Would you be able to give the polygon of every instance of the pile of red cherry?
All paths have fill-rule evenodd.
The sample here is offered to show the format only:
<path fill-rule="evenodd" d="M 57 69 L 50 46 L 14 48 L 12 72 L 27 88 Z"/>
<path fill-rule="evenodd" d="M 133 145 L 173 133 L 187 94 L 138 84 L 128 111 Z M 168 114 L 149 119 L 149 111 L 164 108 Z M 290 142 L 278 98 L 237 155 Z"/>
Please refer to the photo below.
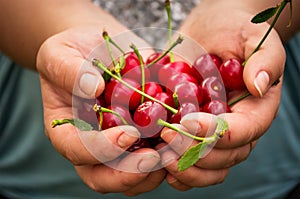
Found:
<path fill-rule="evenodd" d="M 223 62 L 221 58 L 214 54 L 205 54 L 197 58 L 192 65 L 184 61 L 175 61 L 171 62 L 169 55 L 165 56 L 156 63 L 149 66 L 161 53 L 154 53 L 144 61 L 144 92 L 154 98 L 178 110 L 176 114 L 172 113 L 160 104 L 149 99 L 132 90 L 113 78 L 106 81 L 106 86 L 102 95 L 96 99 L 96 103 L 100 106 L 116 112 L 125 119 L 129 125 L 134 125 L 141 133 L 141 138 L 127 151 L 133 151 L 140 148 L 147 147 L 153 147 L 161 141 L 160 136 L 160 132 L 163 127 L 157 124 L 158 118 L 171 123 L 179 123 L 182 117 L 187 114 L 193 112 L 206 112 L 216 114 L 231 112 L 227 102 L 227 98 L 230 92 L 246 88 L 243 81 L 243 67 L 239 61 L 235 59 L 230 59 Z M 142 73 L 138 56 L 133 52 L 125 54 L 125 63 L 124 67 L 120 72 L 122 80 L 141 91 L 142 77 Z M 102 112 L 100 130 L 102 130 L 120 125 L 124 125 L 124 121 L 118 116 L 109 112 Z M 96 112 L 83 106 L 85 109 L 79 111 L 79 118 L 91 123 L 99 125 L 100 115 Z"/>

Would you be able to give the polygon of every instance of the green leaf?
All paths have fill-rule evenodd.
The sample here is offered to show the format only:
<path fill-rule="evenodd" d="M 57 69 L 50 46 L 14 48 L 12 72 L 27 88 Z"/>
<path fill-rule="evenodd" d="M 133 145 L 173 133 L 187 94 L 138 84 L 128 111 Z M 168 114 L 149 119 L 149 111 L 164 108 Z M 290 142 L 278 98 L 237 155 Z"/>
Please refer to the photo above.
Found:
<path fill-rule="evenodd" d="M 178 171 L 183 171 L 187 169 L 196 163 L 203 155 L 209 143 L 201 142 L 200 143 L 192 147 L 184 153 L 184 155 L 179 159 L 178 164 Z"/>
<path fill-rule="evenodd" d="M 81 131 L 89 131 L 93 130 L 93 126 L 88 123 L 80 119 L 74 118 L 76 119 L 67 119 L 57 120 L 53 120 L 52 125 L 53 129 L 54 128 L 59 125 L 67 124 L 71 124 L 78 128 Z"/>
<path fill-rule="evenodd" d="M 279 7 L 280 6 L 276 6 L 276 7 L 269 8 L 259 13 L 255 16 L 252 18 L 251 22 L 254 23 L 261 23 L 265 22 L 269 19 L 275 15 Z"/>

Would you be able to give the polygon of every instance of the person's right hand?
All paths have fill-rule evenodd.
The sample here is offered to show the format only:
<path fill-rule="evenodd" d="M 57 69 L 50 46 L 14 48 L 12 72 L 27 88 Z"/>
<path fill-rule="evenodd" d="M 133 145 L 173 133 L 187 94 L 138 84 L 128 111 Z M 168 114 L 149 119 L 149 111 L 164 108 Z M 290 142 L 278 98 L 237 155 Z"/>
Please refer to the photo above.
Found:
<path fill-rule="evenodd" d="M 44 116 L 46 134 L 57 151 L 72 162 L 83 181 L 92 189 L 98 192 L 104 193 L 113 192 L 122 192 L 128 195 L 134 195 L 151 190 L 158 186 L 163 180 L 166 172 L 162 169 L 151 172 L 156 165 L 160 162 L 160 157 L 157 151 L 150 149 L 142 149 L 127 155 L 123 153 L 141 136 L 135 127 L 129 126 L 124 126 L 116 127 L 99 132 L 99 131 L 80 132 L 76 127 L 68 124 L 52 128 L 51 124 L 54 119 L 74 118 L 72 108 L 76 105 L 72 104 L 72 98 L 81 98 L 92 99 L 100 95 L 104 89 L 105 84 L 99 71 L 94 67 L 88 59 L 92 50 L 103 41 L 101 34 L 101 29 L 94 25 L 72 28 L 57 34 L 51 37 L 44 42 L 39 51 L 37 59 L 37 68 L 40 74 L 42 94 L 43 98 Z M 122 155 L 122 158 L 117 158 Z"/>

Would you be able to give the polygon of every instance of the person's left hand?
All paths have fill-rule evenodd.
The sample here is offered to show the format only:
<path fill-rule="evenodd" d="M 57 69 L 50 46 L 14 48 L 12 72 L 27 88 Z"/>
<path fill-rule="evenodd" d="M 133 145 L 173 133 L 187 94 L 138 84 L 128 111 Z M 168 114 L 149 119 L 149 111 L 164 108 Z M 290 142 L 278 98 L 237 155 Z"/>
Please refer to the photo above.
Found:
<path fill-rule="evenodd" d="M 257 141 L 268 129 L 277 113 L 280 101 L 281 87 L 281 83 L 272 87 L 273 82 L 282 78 L 285 60 L 285 52 L 280 39 L 274 30 L 273 30 L 263 45 L 248 61 L 244 69 L 244 81 L 248 90 L 252 95 L 232 106 L 232 113 L 227 113 L 223 115 L 229 126 L 228 132 L 216 144 L 206 156 L 198 161 L 195 165 L 182 172 L 178 172 L 178 159 L 188 147 L 184 144 L 189 142 L 187 137 L 169 129 L 165 128 L 160 136 L 168 143 L 172 150 L 166 150 L 162 155 L 162 161 L 166 166 L 168 173 L 166 178 L 169 184 L 176 189 L 181 190 L 185 190 L 195 187 L 202 187 L 216 184 L 224 181 L 230 168 L 235 165 L 246 159 L 255 145 Z M 261 39 L 269 26 L 265 23 L 260 25 L 252 24 L 250 21 L 253 15 L 246 6 L 239 6 L 243 1 L 236 1 L 221 0 L 217 1 L 205 1 L 201 2 L 199 7 L 186 19 L 180 31 L 193 39 L 202 45 L 207 51 L 218 55 L 224 60 L 235 58 L 239 60 L 245 60 L 254 49 Z M 179 127 L 184 129 L 199 136 L 205 136 L 208 129 L 214 127 L 215 115 L 204 113 L 192 113 L 183 118 Z M 192 146 L 198 142 L 193 141 Z"/>

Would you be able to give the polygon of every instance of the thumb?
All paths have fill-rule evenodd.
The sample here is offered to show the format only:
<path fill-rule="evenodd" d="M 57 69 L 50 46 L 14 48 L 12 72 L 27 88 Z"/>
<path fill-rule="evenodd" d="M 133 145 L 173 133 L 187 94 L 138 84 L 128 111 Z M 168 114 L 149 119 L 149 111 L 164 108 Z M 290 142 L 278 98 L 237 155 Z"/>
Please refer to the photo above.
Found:
<path fill-rule="evenodd" d="M 41 47 L 38 53 L 37 58 L 37 69 L 42 77 L 53 85 L 77 96 L 84 98 L 94 98 L 100 95 L 104 89 L 104 81 L 99 70 L 92 66 L 91 62 L 86 60 L 82 55 L 80 51 L 66 45 L 58 41 L 53 37 L 45 41 Z"/>
<path fill-rule="evenodd" d="M 245 66 L 244 71 L 244 75 L 243 73 L 245 83 L 249 91 L 253 95 L 262 97 L 275 82 L 279 80 L 283 74 L 285 61 L 285 51 L 283 47 L 282 43 L 277 34 L 272 34 L 265 42 L 263 46 L 255 53 L 250 57 Z"/>

